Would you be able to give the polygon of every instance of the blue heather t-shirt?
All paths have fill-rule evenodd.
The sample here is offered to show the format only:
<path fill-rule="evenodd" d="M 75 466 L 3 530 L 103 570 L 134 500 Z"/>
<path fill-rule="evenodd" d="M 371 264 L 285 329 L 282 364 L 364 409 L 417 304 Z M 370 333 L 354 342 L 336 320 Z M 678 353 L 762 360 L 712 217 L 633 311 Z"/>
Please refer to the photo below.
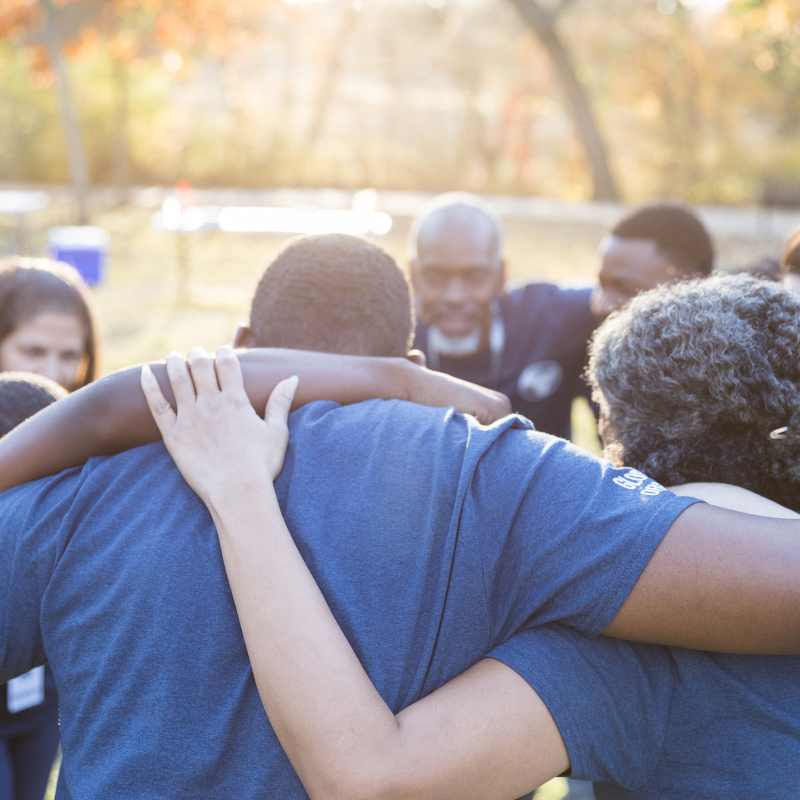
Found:
<path fill-rule="evenodd" d="M 560 620 L 591 636 L 602 631 L 613 618 L 671 523 L 693 501 L 671 495 L 636 472 L 617 470 L 562 441 L 534 432 L 527 421 L 512 416 L 485 429 L 469 417 L 397 401 L 373 401 L 343 408 L 328 402 L 314 403 L 290 416 L 290 447 L 276 490 L 289 528 L 339 622 L 382 697 L 395 712 L 462 672 L 521 626 Z M 210 515 L 183 479 L 161 443 L 112 457 L 93 459 L 85 467 L 5 492 L 0 498 L 0 683 L 50 659 L 61 702 L 63 761 L 58 799 L 109 797 L 303 798 L 305 793 L 271 729 L 256 690 Z"/>
<path fill-rule="evenodd" d="M 499 302 L 499 314 L 506 332 L 498 369 L 494 366 L 491 351 L 487 349 L 472 356 L 455 358 L 440 355 L 435 368 L 459 378 L 502 392 L 510 398 L 513 411 L 530 419 L 539 431 L 569 439 L 572 399 L 588 394 L 582 376 L 587 363 L 587 344 L 597 323 L 590 309 L 591 288 L 567 288 L 547 283 L 527 283 L 520 285 L 510 284 Z M 427 327 L 421 323 L 416 330 L 414 346 L 426 353 L 430 367 L 433 363 L 428 348 Z"/>
<path fill-rule="evenodd" d="M 600 636 L 591 640 L 559 624 L 521 631 L 489 654 L 521 674 L 544 701 L 556 721 L 570 757 L 572 777 L 594 781 L 597 800 L 662 800 L 666 798 L 702 798 L 706 800 L 729 800 L 734 797 L 797 797 L 800 784 L 800 657 L 729 655 L 625 642 Z"/>

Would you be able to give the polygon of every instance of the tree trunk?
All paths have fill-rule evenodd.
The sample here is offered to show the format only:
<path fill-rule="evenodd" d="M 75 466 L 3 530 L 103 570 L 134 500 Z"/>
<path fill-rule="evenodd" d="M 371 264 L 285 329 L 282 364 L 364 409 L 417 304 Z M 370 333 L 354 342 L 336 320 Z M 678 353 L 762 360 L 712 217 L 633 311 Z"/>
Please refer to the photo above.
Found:
<path fill-rule="evenodd" d="M 358 13 L 351 5 L 344 9 L 344 15 L 339 29 L 336 36 L 331 45 L 325 64 L 321 84 L 314 105 L 308 138 L 309 150 L 313 148 L 321 133 L 330 103 L 335 93 L 335 89 L 340 70 L 342 53 L 356 22 Z"/>
<path fill-rule="evenodd" d="M 130 86 L 128 69 L 123 61 L 115 61 L 113 65 L 116 88 L 116 115 L 112 158 L 114 179 L 117 195 L 117 201 L 121 206 L 129 201 L 130 179 L 128 157 L 129 88 Z"/>
<path fill-rule="evenodd" d="M 38 0 L 46 13 L 44 36 L 52 66 L 58 78 L 58 90 L 67 149 L 70 173 L 77 200 L 80 224 L 87 224 L 89 220 L 89 179 L 84 147 L 61 54 L 61 38 L 58 29 L 52 0 Z"/>
<path fill-rule="evenodd" d="M 617 201 L 619 197 L 615 181 L 610 168 L 604 142 L 596 124 L 588 97 L 577 77 L 570 57 L 555 28 L 555 14 L 550 13 L 539 4 L 538 0 L 511 0 L 527 24 L 532 28 L 547 51 L 567 98 L 569 109 L 593 172 L 594 200 Z"/>

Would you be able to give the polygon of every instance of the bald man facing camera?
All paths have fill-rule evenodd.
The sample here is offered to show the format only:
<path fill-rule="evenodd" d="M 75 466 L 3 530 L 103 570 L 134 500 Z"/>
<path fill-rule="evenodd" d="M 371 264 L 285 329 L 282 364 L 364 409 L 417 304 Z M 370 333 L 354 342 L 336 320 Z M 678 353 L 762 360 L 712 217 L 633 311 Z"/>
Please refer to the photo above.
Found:
<path fill-rule="evenodd" d="M 554 284 L 534 282 L 506 287 L 500 222 L 491 207 L 479 198 L 465 193 L 449 193 L 434 199 L 415 217 L 409 236 L 409 258 L 419 324 L 416 331 L 414 346 L 425 353 L 429 367 L 507 394 L 514 410 L 532 420 L 538 430 L 569 439 L 572 400 L 585 392 L 581 376 L 586 362 L 586 344 L 597 322 L 590 309 L 591 289 L 563 288 Z"/>

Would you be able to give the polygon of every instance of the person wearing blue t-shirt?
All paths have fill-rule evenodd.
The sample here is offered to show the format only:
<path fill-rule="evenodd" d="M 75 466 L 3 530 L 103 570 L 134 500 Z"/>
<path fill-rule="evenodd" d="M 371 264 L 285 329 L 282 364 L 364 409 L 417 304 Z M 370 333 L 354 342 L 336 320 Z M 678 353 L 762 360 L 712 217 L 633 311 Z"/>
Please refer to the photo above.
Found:
<path fill-rule="evenodd" d="M 725 276 L 661 289 L 639 298 L 620 316 L 602 327 L 593 343 L 590 377 L 605 420 L 606 450 L 616 463 L 631 463 L 664 481 L 686 484 L 680 491 L 697 493 L 696 481 L 727 481 L 767 497 L 772 504 L 763 504 L 758 496 L 716 487 L 716 501 L 752 514 L 799 516 L 783 507 L 800 511 L 800 370 L 793 356 L 800 346 L 800 299 L 775 284 L 745 276 Z M 738 656 L 586 638 L 557 625 L 519 633 L 490 654 L 523 677 L 547 706 L 561 733 L 574 775 L 594 779 L 597 798 L 649 798 L 694 796 L 724 800 L 734 795 L 795 796 L 800 772 L 800 659 L 774 656 Z"/>
<path fill-rule="evenodd" d="M 254 459 L 229 452 L 209 463 L 238 471 L 235 479 L 210 482 L 261 534 L 282 510 L 338 624 L 367 670 L 389 715 L 434 691 L 525 625 L 562 622 L 589 636 L 605 631 L 628 638 L 793 652 L 800 646 L 796 579 L 800 557 L 786 544 L 788 523 L 760 524 L 666 493 L 660 485 L 606 464 L 512 416 L 486 427 L 449 409 L 426 408 L 399 401 L 374 401 L 343 407 L 330 402 L 309 404 L 291 417 L 292 445 L 274 490 L 266 475 L 271 459 L 265 449 Z M 109 796 L 304 797 L 304 789 L 284 753 L 283 727 L 264 716 L 236 612 L 241 600 L 228 587 L 214 518 L 185 482 L 161 443 L 91 460 L 86 466 L 0 494 L 0 681 L 50 660 L 62 703 L 63 764 L 58 791 L 62 798 Z M 346 275 L 321 275 L 307 259 L 294 262 L 298 283 L 271 304 L 297 346 L 324 350 L 333 339 L 346 344 L 344 331 L 359 307 L 352 305 L 327 328 L 315 329 L 306 319 L 322 318 Z M 235 395 L 220 392 L 212 361 L 193 351 L 191 380 L 179 356 L 167 359 L 182 415 L 189 408 L 222 424 L 231 405 L 254 428 L 251 445 L 261 447 L 265 426 L 250 409 L 240 381 Z M 316 631 L 315 608 L 290 602 L 292 588 L 279 580 L 258 582 L 265 610 L 283 605 L 280 635 Z M 267 544 L 279 576 L 307 585 L 309 573 L 297 575 L 297 550 L 282 554 L 268 534 L 242 563 L 259 563 Z M 66 422 L 87 394 L 78 392 L 8 437 L 27 441 L 50 418 Z M 314 703 L 306 671 L 324 666 L 324 681 L 340 674 L 320 661 L 322 640 L 313 636 L 317 653 L 283 663 L 304 681 L 301 693 Z M 385 339 L 388 310 L 362 318 L 353 350 Z M 144 396 L 128 391 L 121 411 L 141 428 Z M 209 424 L 204 429 L 218 445 L 240 447 L 240 438 Z M 111 385 L 129 386 L 130 371 L 100 381 L 93 397 L 105 397 Z M 344 382 L 360 374 L 359 359 L 333 359 Z M 218 372 L 224 388 L 237 362 L 224 350 Z M 273 288 L 270 271 L 258 289 L 268 298 Z M 724 528 L 728 550 L 721 561 L 717 547 Z M 153 404 L 160 422 L 169 418 L 168 406 Z M 75 436 L 75 425 L 64 425 L 63 437 Z M 393 346 L 404 348 L 409 327 Z M 199 469 L 210 462 L 189 459 Z"/>
<path fill-rule="evenodd" d="M 409 258 L 418 318 L 414 346 L 425 354 L 429 368 L 502 392 L 510 398 L 513 410 L 531 420 L 540 431 L 569 439 L 572 400 L 586 391 L 581 376 L 586 364 L 586 345 L 597 323 L 590 309 L 591 288 L 566 288 L 543 282 L 505 285 L 500 222 L 489 205 L 476 196 L 453 192 L 434 199 L 415 217 L 409 236 Z"/>
<path fill-rule="evenodd" d="M 595 781 L 599 798 L 728 797 L 737 791 L 792 797 L 800 769 L 800 695 L 797 657 L 726 655 L 587 637 L 575 629 L 532 621 L 463 675 L 398 714 L 376 693 L 295 549 L 276 503 L 267 502 L 254 518 L 236 499 L 236 475 L 262 476 L 263 486 L 279 471 L 288 433 L 284 423 L 294 386 L 274 392 L 264 426 L 238 401 L 221 420 L 200 410 L 203 393 L 218 397 L 219 389 L 203 378 L 196 403 L 191 388 L 178 398 L 178 415 L 163 401 L 153 379 L 142 378 L 169 449 L 214 516 L 257 683 L 273 727 L 312 797 L 510 798 L 564 771 Z M 741 505 L 752 514 L 799 518 L 773 501 L 798 502 L 800 435 L 795 430 L 800 408 L 800 367 L 784 357 L 800 347 L 800 301 L 782 288 L 747 277 L 729 277 L 675 286 L 638 298 L 628 311 L 602 327 L 593 346 L 592 375 L 604 417 L 604 432 L 611 455 L 691 481 L 732 479 L 769 497 L 708 483 L 709 497 Z M 227 353 L 218 370 L 223 395 L 241 393 L 233 361 Z M 635 494 L 645 475 L 631 468 L 613 479 L 617 486 Z M 698 441 L 714 450 L 715 462 L 695 455 Z M 706 400 L 702 405 L 684 402 L 690 388 Z M 790 423 L 765 435 L 776 418 Z M 695 484 L 682 489 L 693 494 L 704 488 Z M 716 557 L 727 559 L 724 539 Z M 184 365 L 172 363 L 176 378 Z"/>

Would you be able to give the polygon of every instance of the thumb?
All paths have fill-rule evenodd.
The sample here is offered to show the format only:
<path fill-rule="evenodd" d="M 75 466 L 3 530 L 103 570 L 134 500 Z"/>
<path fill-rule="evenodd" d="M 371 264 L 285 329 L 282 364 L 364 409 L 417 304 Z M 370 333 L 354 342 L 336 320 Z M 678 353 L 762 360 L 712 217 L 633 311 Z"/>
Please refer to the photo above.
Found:
<path fill-rule="evenodd" d="M 264 420 L 269 424 L 275 424 L 286 425 L 299 380 L 297 375 L 279 382 L 270 395 L 266 408 Z"/>

